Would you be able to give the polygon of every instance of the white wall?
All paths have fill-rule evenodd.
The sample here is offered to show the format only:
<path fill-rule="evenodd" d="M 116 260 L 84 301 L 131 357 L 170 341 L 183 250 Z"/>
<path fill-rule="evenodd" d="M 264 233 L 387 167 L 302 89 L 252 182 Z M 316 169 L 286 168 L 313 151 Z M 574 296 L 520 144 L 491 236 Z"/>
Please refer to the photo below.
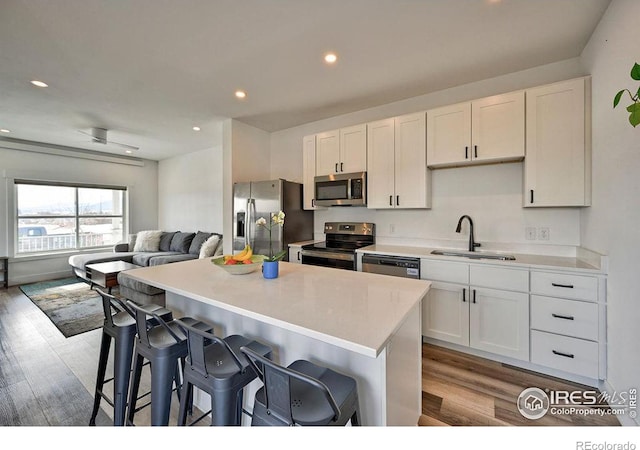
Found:
<path fill-rule="evenodd" d="M 339 220 L 371 221 L 376 224 L 378 242 L 399 243 L 420 240 L 426 245 L 435 240 L 459 240 L 452 245 L 466 246 L 468 236 L 454 233 L 458 218 L 463 214 L 469 214 L 474 220 L 477 240 L 494 249 L 517 243 L 523 251 L 534 251 L 540 253 L 570 254 L 580 242 L 580 210 L 567 208 L 545 209 L 522 209 L 522 162 L 494 165 L 432 170 L 432 209 L 413 211 L 378 211 L 361 208 L 333 208 L 315 213 L 315 236 L 321 238 L 324 221 Z M 450 89 L 300 126 L 271 134 L 271 175 L 297 181 L 302 181 L 302 139 L 305 135 L 418 111 L 577 77 L 587 74 L 577 58 Z M 529 241 L 525 239 L 525 227 L 549 227 L 550 241 Z"/>
<path fill-rule="evenodd" d="M 631 79 L 629 74 L 634 62 L 640 63 L 640 48 L 637 37 L 640 3 L 636 0 L 614 0 L 592 36 L 582 56 L 586 70 L 592 74 L 593 148 L 593 192 L 592 207 L 582 211 L 582 242 L 584 246 L 609 255 L 608 297 L 608 381 L 618 391 L 640 387 L 640 358 L 638 328 L 640 321 L 640 283 L 638 258 L 640 251 L 640 134 L 640 126 L 634 129 L 628 122 L 625 108 L 630 102 L 627 96 L 616 109 L 612 109 L 612 101 L 617 91 L 626 87 L 635 93 L 640 83 Z"/>
<path fill-rule="evenodd" d="M 22 178 L 40 180 L 121 185 L 128 186 L 129 200 L 129 231 L 134 232 L 139 230 L 157 228 L 158 208 L 157 185 L 157 162 L 145 160 L 142 167 L 101 161 L 39 153 L 5 148 L 0 148 L 0 172 L 3 177 L 0 182 L 0 254 L 14 256 L 9 253 L 12 247 L 14 228 L 13 178 Z M 54 257 L 30 257 L 11 260 L 10 265 L 10 273 L 9 280 L 12 285 L 72 275 L 68 262 L 69 253 Z"/>
<path fill-rule="evenodd" d="M 223 182 L 222 147 L 221 143 L 212 148 L 166 159 L 160 161 L 158 167 L 159 185 L 158 189 L 159 203 L 159 216 L 158 225 L 161 230 L 182 231 L 205 231 L 223 233 Z"/>
<path fill-rule="evenodd" d="M 233 184 L 237 182 L 268 180 L 274 177 L 271 172 L 271 157 L 270 134 L 264 131 L 237 121 L 230 119 L 224 122 L 223 127 L 223 225 L 224 232 L 223 248 L 225 253 L 232 253 L 233 215 Z"/>

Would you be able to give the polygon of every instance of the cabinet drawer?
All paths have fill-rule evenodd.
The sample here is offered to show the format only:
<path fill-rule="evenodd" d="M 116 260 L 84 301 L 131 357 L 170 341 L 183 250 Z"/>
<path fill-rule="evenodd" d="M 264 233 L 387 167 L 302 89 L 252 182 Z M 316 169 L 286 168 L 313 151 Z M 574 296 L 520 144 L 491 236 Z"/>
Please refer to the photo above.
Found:
<path fill-rule="evenodd" d="M 531 295 L 531 328 L 583 339 L 598 340 L 598 305 L 594 303 L 578 301 Z"/>
<path fill-rule="evenodd" d="M 595 379 L 598 379 L 598 344 L 595 342 L 557 335 L 539 331 L 531 331 L 531 362 L 537 364 Z"/>
<path fill-rule="evenodd" d="M 585 300 L 594 302 L 598 300 L 598 279 L 594 277 L 562 273 L 539 272 L 531 271 L 531 293 L 549 296 Z"/>
<path fill-rule="evenodd" d="M 453 283 L 468 284 L 469 282 L 469 266 L 467 263 L 463 263 L 444 261 L 437 261 L 426 259 L 421 259 L 421 278 L 433 281 L 440 281 Z"/>
<path fill-rule="evenodd" d="M 529 274 L 528 270 L 523 270 L 490 266 L 482 265 L 470 265 L 470 269 L 469 273 L 471 285 L 512 291 L 529 292 Z"/>

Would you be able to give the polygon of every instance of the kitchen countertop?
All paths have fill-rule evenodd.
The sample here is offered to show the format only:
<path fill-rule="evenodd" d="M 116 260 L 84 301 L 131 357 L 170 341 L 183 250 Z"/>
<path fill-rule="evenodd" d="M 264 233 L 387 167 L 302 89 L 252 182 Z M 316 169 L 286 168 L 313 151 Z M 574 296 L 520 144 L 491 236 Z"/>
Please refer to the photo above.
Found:
<path fill-rule="evenodd" d="M 528 254 L 520 254 L 504 251 L 488 253 L 495 253 L 506 254 L 514 256 L 516 260 L 474 259 L 456 256 L 436 255 L 430 253 L 434 250 L 465 251 L 460 249 L 451 249 L 386 245 L 379 245 L 375 244 L 357 250 L 358 253 L 364 253 L 397 256 L 405 256 L 440 260 L 497 265 L 509 267 L 520 267 L 534 269 L 561 270 L 568 270 L 574 272 L 583 272 L 591 274 L 600 274 L 604 272 L 601 268 L 591 264 L 579 258 Z M 476 253 L 483 253 L 479 249 Z"/>
<path fill-rule="evenodd" d="M 417 280 L 315 266 L 280 262 L 279 278 L 266 280 L 259 270 L 248 275 L 232 275 L 211 263 L 209 258 L 201 259 L 130 270 L 126 273 L 135 279 L 171 292 L 206 303 L 291 331 L 373 358 L 377 357 L 414 307 L 428 293 L 431 282 L 423 280 Z"/>

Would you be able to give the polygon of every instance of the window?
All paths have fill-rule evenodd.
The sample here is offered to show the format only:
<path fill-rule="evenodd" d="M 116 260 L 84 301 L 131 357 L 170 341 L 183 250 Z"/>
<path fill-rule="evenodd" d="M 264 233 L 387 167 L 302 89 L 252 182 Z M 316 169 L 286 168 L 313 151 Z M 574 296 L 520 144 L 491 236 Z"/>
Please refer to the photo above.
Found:
<path fill-rule="evenodd" d="M 16 219 L 17 233 L 16 254 L 42 253 L 107 246 L 111 246 L 124 239 L 124 206 L 126 190 L 124 187 L 80 185 L 60 183 L 45 183 L 15 179 L 17 215 Z"/>

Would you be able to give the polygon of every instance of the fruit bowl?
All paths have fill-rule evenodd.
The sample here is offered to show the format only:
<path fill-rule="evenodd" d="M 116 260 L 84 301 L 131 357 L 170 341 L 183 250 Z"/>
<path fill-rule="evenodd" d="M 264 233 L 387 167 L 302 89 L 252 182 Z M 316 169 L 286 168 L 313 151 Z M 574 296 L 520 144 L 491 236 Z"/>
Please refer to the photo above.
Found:
<path fill-rule="evenodd" d="M 251 262 L 250 264 L 239 263 L 226 265 L 224 256 L 217 257 L 212 259 L 211 261 L 215 266 L 220 268 L 231 274 L 235 275 L 239 275 L 248 274 L 253 272 L 261 268 L 263 262 L 267 257 L 263 255 L 254 255 L 250 258 Z"/>

